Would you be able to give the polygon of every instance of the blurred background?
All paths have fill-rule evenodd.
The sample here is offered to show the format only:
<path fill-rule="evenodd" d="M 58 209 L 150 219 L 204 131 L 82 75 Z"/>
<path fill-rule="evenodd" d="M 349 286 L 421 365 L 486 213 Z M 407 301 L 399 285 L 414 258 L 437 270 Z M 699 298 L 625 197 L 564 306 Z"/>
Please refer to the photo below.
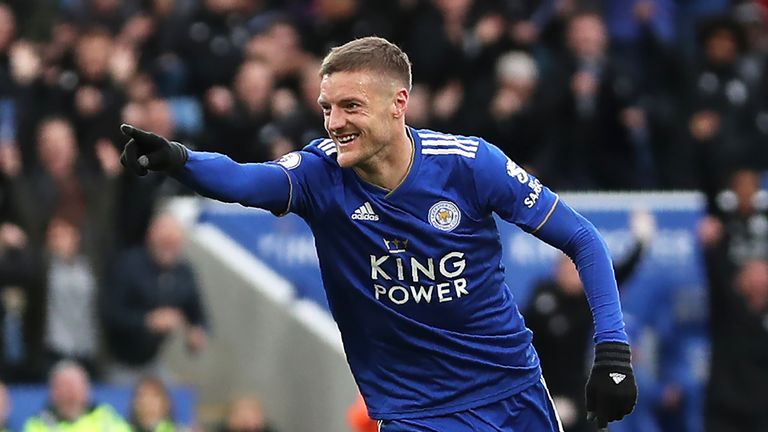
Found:
<path fill-rule="evenodd" d="M 385 37 L 401 46 L 413 61 L 414 83 L 408 109 L 408 125 L 487 138 L 597 224 L 614 257 L 641 392 L 636 412 L 610 431 L 768 431 L 768 0 L 19 0 L 0 2 L 0 382 L 0 430 L 52 430 L 69 422 L 95 429 L 257 431 L 374 431 L 346 366 L 340 340 L 327 310 L 311 234 L 297 217 L 275 218 L 260 211 L 202 200 L 171 179 L 151 174 L 140 179 L 124 173 L 118 159 L 124 141 L 117 126 L 124 121 L 201 150 L 222 152 L 243 163 L 272 160 L 324 134 L 318 98 L 318 64 L 330 48 L 366 34 Z M 534 334 L 543 369 L 567 432 L 595 430 L 583 420 L 583 387 L 591 358 L 591 316 L 573 266 L 552 249 L 506 224 L 502 231 L 508 280 Z"/>

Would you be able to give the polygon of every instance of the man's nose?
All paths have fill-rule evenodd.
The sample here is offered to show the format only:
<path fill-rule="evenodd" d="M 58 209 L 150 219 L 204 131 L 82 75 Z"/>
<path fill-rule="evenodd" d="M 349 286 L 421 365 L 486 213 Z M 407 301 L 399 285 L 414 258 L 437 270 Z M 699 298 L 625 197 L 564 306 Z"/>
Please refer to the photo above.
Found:
<path fill-rule="evenodd" d="M 346 124 L 346 116 L 342 110 L 332 109 L 328 115 L 327 120 L 327 129 L 332 132 L 342 130 Z"/>

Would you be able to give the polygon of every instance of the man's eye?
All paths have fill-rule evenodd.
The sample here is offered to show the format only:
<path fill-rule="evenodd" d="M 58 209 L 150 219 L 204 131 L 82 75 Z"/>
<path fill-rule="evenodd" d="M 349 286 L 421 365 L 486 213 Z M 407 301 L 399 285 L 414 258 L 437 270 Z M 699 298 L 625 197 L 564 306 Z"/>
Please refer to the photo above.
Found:
<path fill-rule="evenodd" d="M 347 106 L 348 109 L 356 109 L 360 107 L 360 104 L 356 103 L 352 102 L 354 103 L 349 103 Z"/>

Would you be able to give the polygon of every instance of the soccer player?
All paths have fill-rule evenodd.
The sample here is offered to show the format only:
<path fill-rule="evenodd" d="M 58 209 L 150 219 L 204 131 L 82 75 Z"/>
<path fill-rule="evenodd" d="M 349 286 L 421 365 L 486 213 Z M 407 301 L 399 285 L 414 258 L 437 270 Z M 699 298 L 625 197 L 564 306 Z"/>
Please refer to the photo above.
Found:
<path fill-rule="evenodd" d="M 492 212 L 562 250 L 575 261 L 589 300 L 595 326 L 595 359 L 586 389 L 587 410 L 600 426 L 621 418 L 632 411 L 637 393 L 615 280 L 607 248 L 593 225 L 561 201 L 558 196 L 484 139 L 409 128 L 405 121 L 411 83 L 410 59 L 396 46 L 382 38 L 365 37 L 332 49 L 320 65 L 320 104 L 329 138 L 313 140 L 301 151 L 289 153 L 274 162 L 241 165 L 221 154 L 191 151 L 180 144 L 124 124 L 121 131 L 130 138 L 120 160 L 137 175 L 163 170 L 206 197 L 267 209 L 277 215 L 294 212 L 304 219 L 313 230 L 329 307 L 339 327 L 350 367 L 372 417 L 378 420 L 380 431 L 560 431 L 559 422 L 544 382 L 531 336 L 515 303 L 501 264 L 502 249 Z"/>

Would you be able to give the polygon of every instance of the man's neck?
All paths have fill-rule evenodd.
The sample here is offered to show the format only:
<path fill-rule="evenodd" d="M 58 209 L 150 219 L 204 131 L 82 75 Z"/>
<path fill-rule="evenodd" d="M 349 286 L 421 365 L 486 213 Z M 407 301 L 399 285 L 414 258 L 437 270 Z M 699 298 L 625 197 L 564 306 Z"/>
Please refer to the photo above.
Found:
<path fill-rule="evenodd" d="M 390 191 L 398 187 L 404 180 L 410 170 L 414 155 L 415 149 L 414 144 L 406 127 L 404 125 L 401 132 L 393 142 L 386 146 L 379 154 L 375 155 L 369 163 L 354 168 L 355 172 L 365 181 Z"/>

